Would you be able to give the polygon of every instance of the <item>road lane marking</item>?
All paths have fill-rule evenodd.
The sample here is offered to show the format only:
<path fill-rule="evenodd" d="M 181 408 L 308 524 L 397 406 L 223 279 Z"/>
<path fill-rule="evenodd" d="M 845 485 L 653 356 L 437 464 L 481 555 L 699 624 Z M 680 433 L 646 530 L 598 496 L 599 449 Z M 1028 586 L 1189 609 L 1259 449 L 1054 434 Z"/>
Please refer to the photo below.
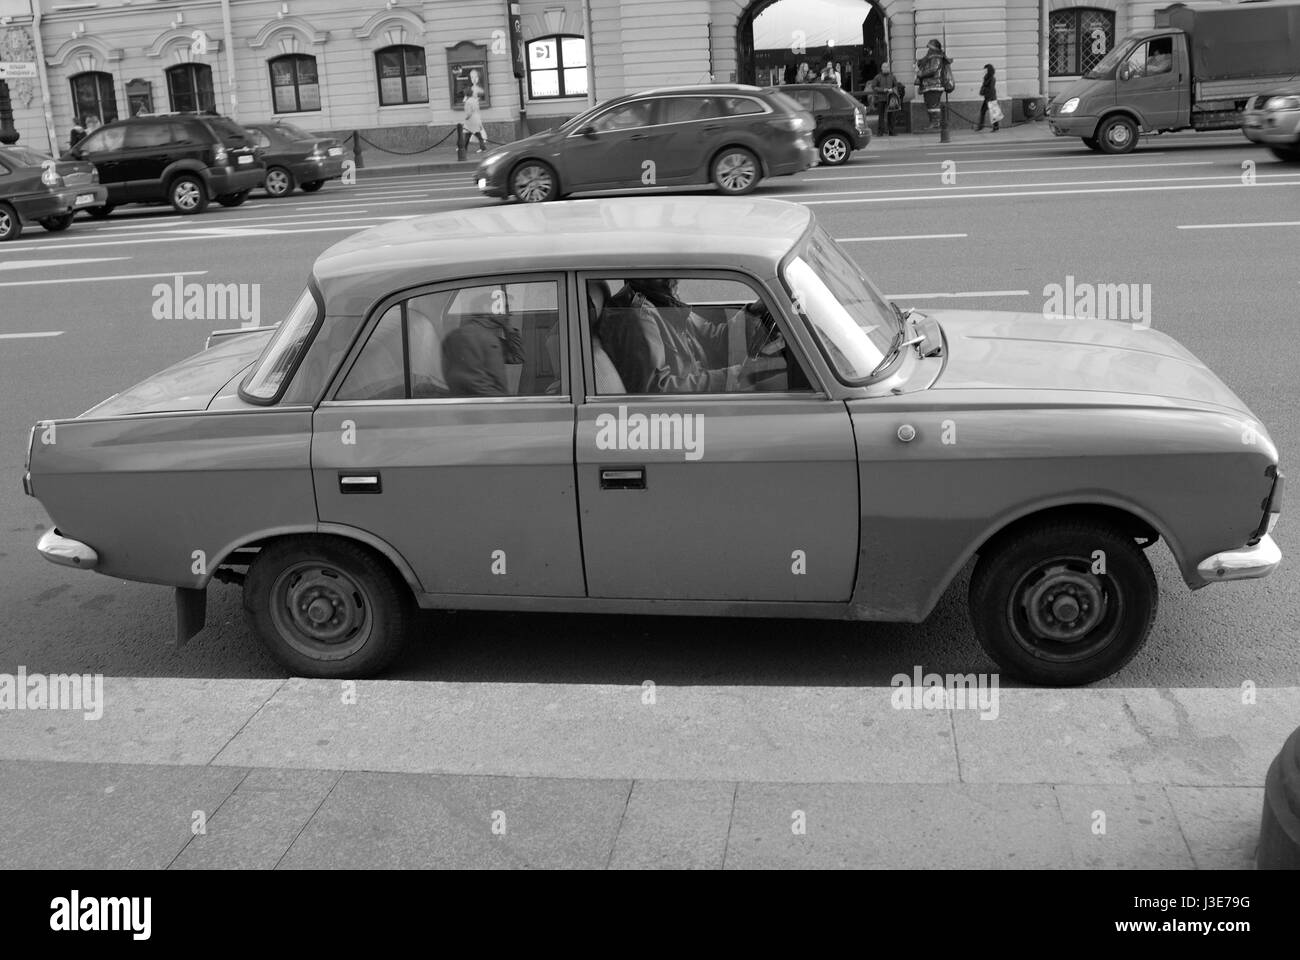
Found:
<path fill-rule="evenodd" d="M 961 171 L 962 176 L 1022 173 L 1055 172 L 1064 171 L 1125 168 L 1212 166 L 1216 165 L 1216 161 L 1185 161 L 1148 164 L 1109 164 L 1079 165 L 1032 168 L 1009 168 Z M 819 177 L 815 182 L 820 183 L 856 180 L 890 179 L 914 177 L 937 177 L 942 175 L 942 166 L 932 163 L 924 165 L 931 167 L 932 172 L 924 172 L 889 174 L 877 174 Z"/>
<path fill-rule="evenodd" d="M 1000 156 L 990 158 L 965 160 L 965 164 L 981 164 L 1015 162 L 1053 162 L 1062 158 L 1055 156 L 1047 156 L 1037 157 L 1031 156 L 1015 157 Z M 940 161 L 933 160 L 929 161 L 913 161 L 886 163 L 874 163 L 869 165 L 869 169 L 874 169 L 890 167 L 913 167 L 922 166 L 932 168 Z M 804 172 L 808 179 L 818 180 L 833 179 L 834 175 L 840 172 L 840 168 L 824 170 L 830 176 L 813 176 L 822 171 L 822 168 L 814 168 Z M 1082 160 L 1089 160 L 1094 159 L 1092 153 L 1078 158 Z M 1143 157 L 1158 155 L 1154 153 L 1144 153 Z M 1068 169 L 1074 169 L 1078 166 L 1072 166 Z"/>
<path fill-rule="evenodd" d="M 0 334 L 0 340 L 17 339 L 51 338 L 62 335 L 65 331 L 37 331 L 39 332 L 10 333 Z"/>
<path fill-rule="evenodd" d="M 890 293 L 883 295 L 888 299 L 904 300 L 925 299 L 943 299 L 1028 296 L 1031 292 L 1027 290 L 1002 290 L 998 291 L 931 292 L 927 293 Z"/>
<path fill-rule="evenodd" d="M 1231 181 L 1230 186 L 1245 187 L 1239 174 L 1176 177 L 1110 179 L 1087 181 L 1062 181 L 1022 184 L 978 184 L 976 189 L 986 190 L 1001 189 L 1012 189 L 1022 186 L 1053 187 L 1105 186 L 1117 184 L 1176 183 L 1194 183 L 1213 180 Z M 785 198 L 793 198 L 803 196 L 831 196 L 867 193 L 874 194 L 896 194 L 931 189 L 924 186 L 920 187 L 861 190 L 843 190 L 797 193 L 789 192 L 767 195 Z M 1300 175 L 1295 173 L 1258 175 L 1254 186 L 1263 185 L 1263 176 L 1271 179 L 1292 178 Z M 1300 180 L 1290 179 L 1288 183 L 1300 183 Z"/>
<path fill-rule="evenodd" d="M 968 233 L 950 233 L 948 234 L 908 235 L 880 236 L 856 237 L 840 237 L 834 238 L 839 242 L 870 242 L 879 241 L 912 240 L 946 239 L 955 238 L 968 238 Z"/>
<path fill-rule="evenodd" d="M 81 258 L 34 260 L 21 260 L 5 262 L 0 262 L 0 270 L 5 270 L 61 266 L 127 260 L 131 257 L 98 257 L 96 258 Z"/>
<path fill-rule="evenodd" d="M 1235 223 L 1178 225 L 1176 229 L 1183 230 L 1222 229 L 1236 229 L 1262 227 L 1283 227 L 1300 226 L 1300 221 L 1278 221 L 1274 222 L 1259 222 Z"/>
<path fill-rule="evenodd" d="M 194 276 L 205 275 L 209 272 L 205 270 L 191 271 L 172 271 L 164 273 L 152 273 L 129 275 L 110 275 L 86 277 L 0 282 L 0 287 L 7 287 L 31 285 L 40 285 L 138 279 L 159 278 L 181 276 Z"/>
<path fill-rule="evenodd" d="M 1179 190 L 1224 189 L 1241 189 L 1245 187 L 1240 182 L 1224 183 L 1181 184 L 1169 186 L 1119 187 L 1106 188 L 1041 190 L 1006 192 L 959 193 L 955 192 L 926 195 L 894 196 L 881 196 L 828 200 L 799 199 L 811 194 L 777 195 L 768 195 L 772 197 L 787 196 L 805 205 L 843 205 L 865 203 L 906 202 L 925 200 L 978 199 L 994 199 L 1030 196 L 1057 196 L 1138 192 L 1161 192 Z M 1279 183 L 1264 183 L 1258 182 L 1247 189 L 1255 190 L 1274 186 L 1300 186 L 1300 180 Z"/>

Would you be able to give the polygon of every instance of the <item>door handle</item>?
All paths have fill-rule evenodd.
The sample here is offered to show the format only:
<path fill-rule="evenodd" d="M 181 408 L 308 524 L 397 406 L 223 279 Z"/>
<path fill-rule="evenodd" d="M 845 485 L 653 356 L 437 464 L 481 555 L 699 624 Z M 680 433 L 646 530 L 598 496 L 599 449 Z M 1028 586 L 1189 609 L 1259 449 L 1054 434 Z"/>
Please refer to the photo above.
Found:
<path fill-rule="evenodd" d="M 648 135 L 644 134 L 634 134 L 629 136 L 629 141 L 639 141 L 643 140 L 648 139 Z"/>
<path fill-rule="evenodd" d="M 646 490 L 646 470 L 643 466 L 630 468 L 601 468 L 600 473 L 600 489 L 605 490 Z"/>
<path fill-rule="evenodd" d="M 708 125 L 703 128 L 703 132 L 710 133 L 716 132 L 724 128 L 722 125 Z"/>
<path fill-rule="evenodd" d="M 382 481 L 379 473 L 353 473 L 340 471 L 338 478 L 339 491 L 343 494 L 360 494 L 364 493 L 375 494 L 382 493 Z"/>

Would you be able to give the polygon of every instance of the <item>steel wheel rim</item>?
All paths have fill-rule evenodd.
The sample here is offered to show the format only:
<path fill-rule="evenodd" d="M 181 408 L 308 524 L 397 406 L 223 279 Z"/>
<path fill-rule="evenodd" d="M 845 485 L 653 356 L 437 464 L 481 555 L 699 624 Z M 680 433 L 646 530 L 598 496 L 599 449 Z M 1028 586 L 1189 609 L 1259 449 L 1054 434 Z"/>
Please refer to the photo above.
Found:
<path fill-rule="evenodd" d="M 6 236 L 13 230 L 13 220 L 10 214 L 5 210 L 0 210 L 0 236 Z"/>
<path fill-rule="evenodd" d="M 831 163 L 838 163 L 843 160 L 847 153 L 847 145 L 840 137 L 831 137 L 824 141 L 822 147 L 822 155 L 824 159 Z"/>
<path fill-rule="evenodd" d="M 1108 139 L 1111 144 L 1115 146 L 1123 146 L 1129 143 L 1131 139 L 1131 134 L 1128 126 L 1123 123 L 1117 123 L 1110 128 L 1108 132 Z"/>
<path fill-rule="evenodd" d="M 285 569 L 272 584 L 270 610 L 277 632 L 295 650 L 315 660 L 338 660 L 353 655 L 369 641 L 374 626 L 373 603 L 366 589 L 351 575 L 335 566 L 317 561 L 301 561 Z"/>
<path fill-rule="evenodd" d="M 1037 562 L 1019 578 L 1010 593 L 1006 614 L 1011 634 L 1017 644 L 1038 659 L 1058 663 L 1072 663 L 1090 658 L 1110 645 L 1118 636 L 1126 607 L 1124 594 L 1118 582 L 1110 574 L 1091 574 L 1092 559 L 1072 556 L 1057 556 Z"/>
<path fill-rule="evenodd" d="M 185 181 L 173 188 L 173 195 L 176 205 L 187 210 L 197 208 L 199 197 L 198 185 L 191 181 Z"/>
<path fill-rule="evenodd" d="M 288 176 L 284 171 L 276 170 L 268 173 L 266 179 L 266 189 L 274 196 L 280 196 L 287 192 L 288 186 Z"/>
<path fill-rule="evenodd" d="M 516 175 L 514 184 L 516 196 L 523 202 L 542 202 L 550 195 L 553 183 L 550 175 L 540 165 L 528 165 L 520 170 Z"/>
<path fill-rule="evenodd" d="M 756 177 L 756 172 L 753 160 L 747 154 L 733 153 L 726 155 L 719 160 L 718 167 L 718 179 L 721 186 L 728 192 L 738 192 L 747 189 L 754 181 Z"/>

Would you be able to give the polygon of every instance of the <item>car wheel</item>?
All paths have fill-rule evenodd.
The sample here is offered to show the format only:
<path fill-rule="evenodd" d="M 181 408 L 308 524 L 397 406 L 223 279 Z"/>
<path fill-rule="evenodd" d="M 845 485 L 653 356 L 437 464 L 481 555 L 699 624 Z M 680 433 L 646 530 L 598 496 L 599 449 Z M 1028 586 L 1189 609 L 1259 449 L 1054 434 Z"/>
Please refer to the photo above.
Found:
<path fill-rule="evenodd" d="M 265 176 L 264 189 L 268 196 L 275 198 L 286 196 L 292 193 L 295 187 L 295 179 L 291 171 L 279 166 L 268 169 Z"/>
<path fill-rule="evenodd" d="M 1269 150 L 1276 158 L 1283 161 L 1296 162 L 1300 161 L 1300 147 L 1292 147 L 1270 146 Z"/>
<path fill-rule="evenodd" d="M 1111 118 L 1103 123 L 1096 134 L 1101 151 L 1108 154 L 1125 154 L 1131 152 L 1135 148 L 1138 137 L 1138 129 L 1135 123 L 1127 117 L 1120 116 Z"/>
<path fill-rule="evenodd" d="M 18 239 L 22 232 L 22 223 L 14 207 L 7 203 L 0 203 L 0 242 Z"/>
<path fill-rule="evenodd" d="M 176 211 L 184 215 L 192 215 L 202 213 L 208 205 L 207 192 L 201 180 L 195 176 L 186 174 L 175 178 L 168 187 L 168 200 Z"/>
<path fill-rule="evenodd" d="M 1081 522 L 1052 522 L 1010 533 L 982 552 L 971 580 L 969 602 L 976 635 L 987 653 L 1008 675 L 1047 686 L 1073 686 L 1109 677 L 1135 656 L 1147 638 L 1157 610 L 1157 586 L 1150 564 L 1134 540 L 1109 525 Z"/>
<path fill-rule="evenodd" d="M 720 191 L 729 195 L 741 195 L 749 193 L 756 187 L 761 175 L 758 159 L 751 151 L 738 147 L 724 149 L 716 158 L 712 164 L 711 178 Z"/>
<path fill-rule="evenodd" d="M 39 221 L 40 225 L 48 232 L 61 232 L 68 229 L 72 224 L 74 213 L 69 213 L 60 215 L 44 218 Z"/>
<path fill-rule="evenodd" d="M 93 219 L 101 220 L 107 218 L 115 208 L 115 204 L 105 204 L 98 206 L 90 207 L 86 209 L 86 213 Z"/>
<path fill-rule="evenodd" d="M 1101 146 L 1100 141 L 1095 137 L 1083 137 L 1082 141 L 1091 151 L 1101 151 Z"/>
<path fill-rule="evenodd" d="M 216 198 L 219 204 L 228 207 L 237 207 L 244 203 L 248 197 L 250 192 L 246 190 L 238 193 L 221 196 Z"/>
<path fill-rule="evenodd" d="M 310 193 L 320 190 L 325 181 L 320 180 L 303 183 L 300 188 L 305 192 Z"/>
<path fill-rule="evenodd" d="M 817 144 L 822 165 L 835 166 L 842 165 L 847 162 L 851 155 L 852 149 L 848 141 L 843 135 L 836 133 L 830 133 Z"/>
<path fill-rule="evenodd" d="M 533 160 L 521 162 L 512 172 L 510 178 L 511 191 L 518 200 L 526 203 L 545 202 L 558 199 L 559 194 L 558 179 L 553 168 L 544 162 Z"/>
<path fill-rule="evenodd" d="M 263 549 L 251 565 L 244 586 L 244 607 L 250 623 L 274 657 L 295 675 L 331 679 L 367 677 L 383 670 L 399 652 L 412 622 L 410 596 L 405 586 L 375 554 L 352 542 L 318 537 L 293 537 L 280 540 Z"/>

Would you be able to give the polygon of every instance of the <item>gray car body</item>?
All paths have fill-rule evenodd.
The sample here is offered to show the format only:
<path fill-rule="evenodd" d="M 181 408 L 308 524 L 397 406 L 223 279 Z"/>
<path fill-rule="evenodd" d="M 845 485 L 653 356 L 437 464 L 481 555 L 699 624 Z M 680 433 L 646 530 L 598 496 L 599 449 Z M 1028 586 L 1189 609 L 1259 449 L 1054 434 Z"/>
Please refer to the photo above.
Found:
<path fill-rule="evenodd" d="M 387 558 L 423 607 L 785 616 L 920 621 L 928 615 L 961 568 L 982 546 L 1020 521 L 1064 511 L 1106 517 L 1138 537 L 1163 537 L 1190 588 L 1214 581 L 1206 559 L 1259 542 L 1279 454 L 1264 429 L 1232 391 L 1187 350 L 1162 333 L 1111 321 L 1045 320 L 1036 314 L 936 311 L 946 349 L 941 357 L 907 350 L 886 376 L 864 386 L 840 382 L 780 280 L 780 266 L 816 228 L 808 208 L 771 200 L 698 197 L 589 200 L 462 211 L 406 220 L 357 235 L 328 250 L 315 264 L 310 284 L 322 308 L 316 333 L 282 397 L 270 407 L 247 403 L 237 389 L 268 339 L 266 330 L 229 338 L 76 418 L 38 423 L 29 446 L 28 489 L 44 504 L 62 539 L 89 549 L 87 566 L 109 576 L 203 590 L 220 566 L 287 533 L 326 533 L 364 543 Z M 640 274 L 740 277 L 762 292 L 814 383 L 812 394 L 596 397 L 584 277 Z M 549 397 L 342 402 L 330 399 L 345 368 L 393 295 L 463 280 L 507 276 L 557 278 L 566 372 L 560 393 Z M 634 411 L 706 414 L 708 456 L 686 463 L 678 451 L 596 450 L 595 420 L 624 404 Z M 646 490 L 601 490 L 599 470 L 635 464 L 646 470 Z M 383 473 L 382 494 L 348 497 L 338 478 L 356 470 Z M 490 564 L 497 550 L 510 558 L 504 576 Z M 806 557 L 807 575 L 791 575 L 796 551 Z M 358 442 L 339 442 L 351 424 Z"/>

